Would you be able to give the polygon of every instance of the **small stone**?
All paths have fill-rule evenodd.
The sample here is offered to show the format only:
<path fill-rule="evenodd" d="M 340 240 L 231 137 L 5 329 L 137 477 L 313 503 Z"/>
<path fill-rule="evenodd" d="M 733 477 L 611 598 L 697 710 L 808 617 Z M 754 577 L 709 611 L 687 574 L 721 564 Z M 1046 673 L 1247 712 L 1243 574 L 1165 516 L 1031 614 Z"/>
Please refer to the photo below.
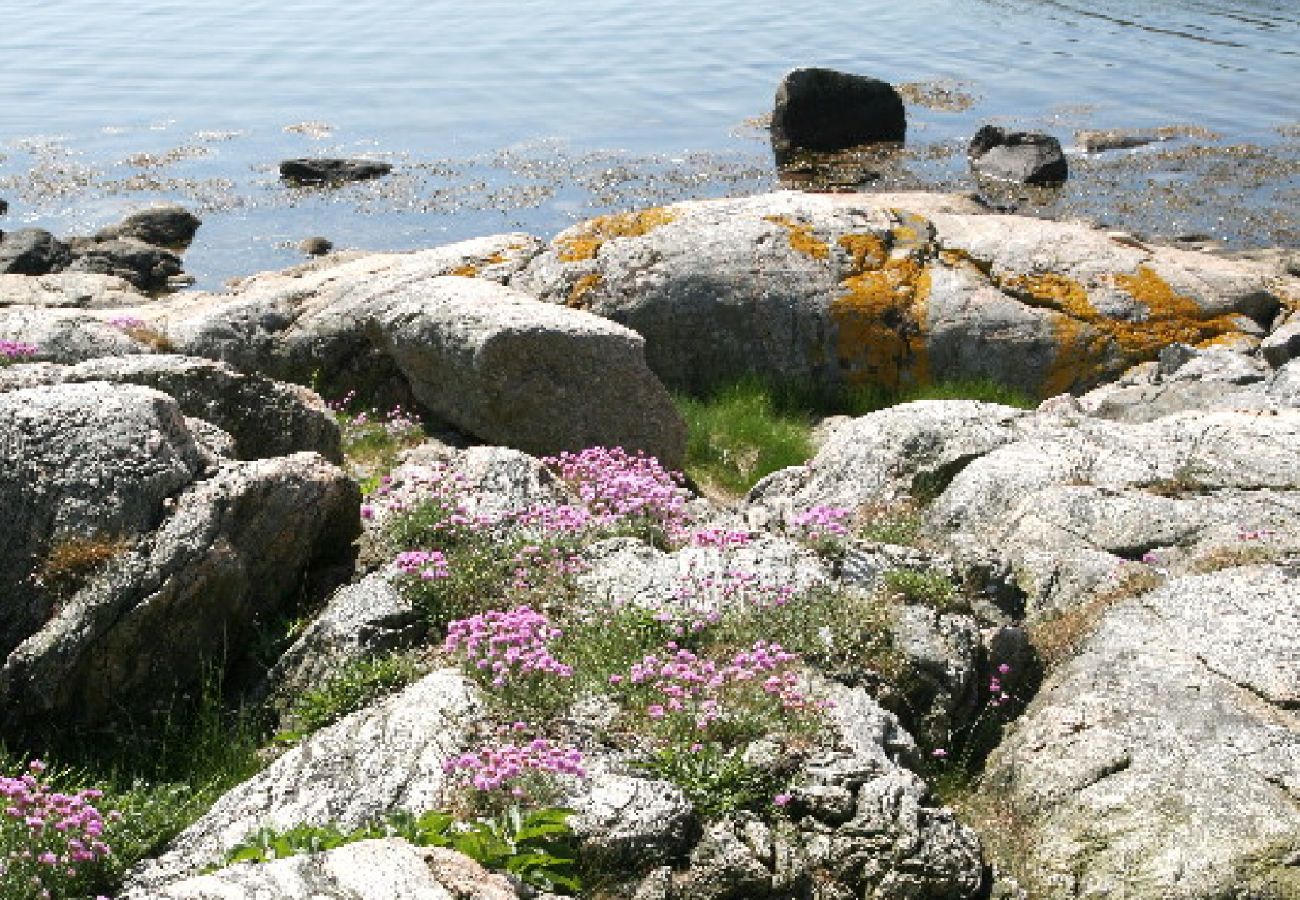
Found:
<path fill-rule="evenodd" d="M 320 236 L 314 236 L 305 239 L 299 243 L 298 249 L 305 254 L 311 256 L 322 256 L 328 254 L 334 248 L 332 242 L 325 238 Z"/>
<path fill-rule="evenodd" d="M 971 166 L 977 175 L 1007 181 L 1029 184 L 1059 184 L 1068 178 L 1068 166 L 1059 141 L 1050 135 L 1026 132 L 1008 132 L 996 126 L 986 125 L 977 132 L 969 145 L 968 154 Z"/>
<path fill-rule="evenodd" d="M 392 170 L 392 165 L 384 162 L 356 159 L 311 159 L 304 158 L 282 161 L 279 167 L 281 178 L 293 184 L 332 184 L 373 179 L 389 174 Z"/>

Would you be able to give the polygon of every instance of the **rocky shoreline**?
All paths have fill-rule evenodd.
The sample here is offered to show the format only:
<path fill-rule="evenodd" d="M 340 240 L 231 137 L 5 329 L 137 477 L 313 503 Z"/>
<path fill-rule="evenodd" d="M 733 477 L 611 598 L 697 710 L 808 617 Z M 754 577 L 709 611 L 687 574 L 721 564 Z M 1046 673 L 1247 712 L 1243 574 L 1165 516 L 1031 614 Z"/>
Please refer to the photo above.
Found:
<path fill-rule="evenodd" d="M 385 837 L 204 874 L 261 828 L 360 828 L 385 816 L 465 802 L 456 762 L 517 717 L 584 760 L 553 779 L 581 858 L 605 874 L 595 897 L 658 898 L 1286 897 L 1300 895 L 1300 650 L 1294 597 L 1300 580 L 1300 283 L 1283 254 L 1230 255 L 1159 246 L 1085 225 L 995 213 L 961 195 L 781 193 L 638 210 L 583 222 L 547 241 L 513 232 L 407 254 L 342 253 L 245 279 L 224 293 L 146 294 L 149 285 L 92 269 L 0 278 L 0 507 L 10 514 L 0 547 L 0 724 L 12 748 L 43 752 L 61 734 L 103 728 L 196 689 L 216 658 L 238 682 L 260 622 L 310 610 L 311 617 L 248 695 L 283 699 L 367 659 L 402 651 L 424 654 L 427 673 L 284 749 L 130 875 L 126 898 L 530 897 L 540 889 L 446 851 Z M 547 707 L 510 705 L 447 638 L 455 621 L 526 606 L 570 636 L 592 615 L 614 633 L 630 607 L 659 622 L 703 623 L 671 653 L 757 653 L 729 666 L 779 679 L 750 701 L 768 718 L 684 743 L 660 728 L 674 708 L 619 689 L 619 668 Z M 831 389 L 988 379 L 1043 399 L 1033 410 L 965 400 L 915 402 L 829 423 L 815 458 L 768 477 L 730 505 L 696 496 L 645 458 L 680 467 L 687 437 L 669 390 L 702 392 L 751 374 Z M 364 498 L 323 394 L 418 410 L 445 439 L 415 446 Z M 684 769 L 645 769 L 657 750 L 698 746 L 756 777 L 770 793 L 718 812 Z M 558 536 L 567 562 L 508 565 L 483 608 L 445 609 L 450 570 Z M 564 658 L 558 643 L 545 649 L 577 685 L 597 651 Z M 77 550 L 89 561 L 62 583 L 55 563 Z M 872 538 L 905 514 L 912 531 Z M 621 446 L 633 456 L 564 457 Z M 958 769 L 974 777 L 957 792 L 944 787 Z M 447 514 L 422 533 L 411 515 Z"/>

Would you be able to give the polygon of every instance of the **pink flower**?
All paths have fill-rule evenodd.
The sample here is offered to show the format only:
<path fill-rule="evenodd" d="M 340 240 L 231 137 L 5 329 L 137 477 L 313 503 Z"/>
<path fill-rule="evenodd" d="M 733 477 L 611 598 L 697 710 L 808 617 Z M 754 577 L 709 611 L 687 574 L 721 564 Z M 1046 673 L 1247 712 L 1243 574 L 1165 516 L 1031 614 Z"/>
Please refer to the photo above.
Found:
<path fill-rule="evenodd" d="M 784 808 L 792 801 L 792 796 L 787 793 L 779 793 L 773 797 L 773 805 Z"/>

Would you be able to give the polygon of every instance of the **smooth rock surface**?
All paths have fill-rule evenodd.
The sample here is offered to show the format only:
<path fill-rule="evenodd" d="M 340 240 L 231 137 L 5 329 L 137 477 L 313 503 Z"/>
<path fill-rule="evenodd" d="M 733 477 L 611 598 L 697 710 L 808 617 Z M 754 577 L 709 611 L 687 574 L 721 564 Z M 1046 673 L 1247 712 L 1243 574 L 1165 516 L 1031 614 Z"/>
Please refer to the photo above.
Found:
<path fill-rule="evenodd" d="M 996 126 L 987 125 L 980 128 L 968 146 L 968 156 L 972 170 L 979 176 L 1026 184 L 1058 184 L 1068 179 L 1068 165 L 1058 139 L 1042 133 L 1010 132 Z"/>

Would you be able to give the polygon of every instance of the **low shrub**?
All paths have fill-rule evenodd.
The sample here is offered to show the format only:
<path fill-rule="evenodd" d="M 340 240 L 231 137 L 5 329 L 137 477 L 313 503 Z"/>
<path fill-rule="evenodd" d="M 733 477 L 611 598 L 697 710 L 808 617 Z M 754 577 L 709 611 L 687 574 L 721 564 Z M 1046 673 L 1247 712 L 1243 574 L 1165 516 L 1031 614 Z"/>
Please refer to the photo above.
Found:
<path fill-rule="evenodd" d="M 740 749 L 724 750 L 712 744 L 694 744 L 683 747 L 675 745 L 660 748 L 638 762 L 637 769 L 652 777 L 673 783 L 681 789 L 696 811 L 708 821 L 742 811 L 753 812 L 765 817 L 781 805 L 782 792 L 787 780 L 777 773 L 749 765 Z"/>
<path fill-rule="evenodd" d="M 883 574 L 882 581 L 884 588 L 903 602 L 910 604 L 926 605 L 944 613 L 969 612 L 969 605 L 948 577 L 940 572 L 929 570 L 894 569 Z"/>
<path fill-rule="evenodd" d="M 273 737 L 276 743 L 294 743 L 389 694 L 400 690 L 424 674 L 425 668 L 413 654 L 395 653 L 387 655 L 360 659 L 349 663 L 319 686 L 304 693 L 291 704 L 286 719 L 292 725 Z"/>

